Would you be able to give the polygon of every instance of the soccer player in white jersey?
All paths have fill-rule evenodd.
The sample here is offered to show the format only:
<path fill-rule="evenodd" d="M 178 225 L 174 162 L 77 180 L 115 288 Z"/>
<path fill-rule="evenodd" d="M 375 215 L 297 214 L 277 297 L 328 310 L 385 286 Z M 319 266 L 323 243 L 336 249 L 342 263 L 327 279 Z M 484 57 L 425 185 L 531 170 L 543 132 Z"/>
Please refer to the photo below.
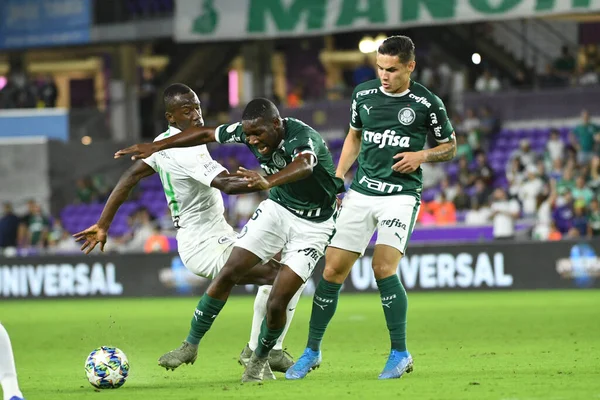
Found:
<path fill-rule="evenodd" d="M 117 211 L 140 180 L 155 173 L 159 173 L 177 233 L 178 250 L 185 267 L 197 275 L 212 279 L 222 269 L 234 246 L 237 234 L 224 218 L 224 204 L 219 190 L 228 194 L 254 192 L 261 189 L 248 187 L 248 182 L 239 176 L 229 174 L 223 166 L 211 158 L 206 145 L 163 151 L 136 163 L 123 174 L 111 194 L 97 223 L 83 231 L 74 235 L 77 241 L 85 240 L 82 249 L 87 255 L 98 243 L 103 252 L 108 230 Z M 190 126 L 201 127 L 204 123 L 198 97 L 187 85 L 173 84 L 164 91 L 165 116 L 170 127 L 155 139 L 160 140 L 177 134 Z M 253 267 L 239 280 L 238 284 L 269 285 L 259 287 L 254 307 L 255 312 L 249 345 L 252 350 L 256 349 L 262 321 L 267 311 L 267 301 L 272 285 L 280 266 L 277 261 L 269 260 Z M 294 363 L 291 356 L 282 349 L 282 343 L 301 293 L 299 290 L 289 303 L 286 329 L 271 352 L 269 361 L 273 370 L 283 372 Z M 159 365 L 169 369 L 177 368 L 180 364 L 159 359 Z M 187 361 L 192 363 L 195 359 Z"/>
<path fill-rule="evenodd" d="M 0 323 L 0 383 L 2 387 L 4 400 L 24 400 L 23 395 L 20 390 L 17 379 L 16 368 L 11 343 L 9 336 L 4 326 Z"/>

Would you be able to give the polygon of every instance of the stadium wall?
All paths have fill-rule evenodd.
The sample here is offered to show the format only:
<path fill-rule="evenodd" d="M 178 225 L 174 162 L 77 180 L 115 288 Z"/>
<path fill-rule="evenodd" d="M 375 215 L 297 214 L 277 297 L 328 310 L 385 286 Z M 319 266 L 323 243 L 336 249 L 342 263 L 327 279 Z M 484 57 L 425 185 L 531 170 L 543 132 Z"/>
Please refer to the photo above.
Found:
<path fill-rule="evenodd" d="M 600 241 L 568 242 L 501 242 L 486 244 L 428 246 L 411 246 L 410 252 L 399 265 L 399 273 L 408 291 L 457 290 L 496 290 L 600 288 L 600 259 L 597 255 L 600 250 Z M 122 255 L 114 254 L 99 256 L 63 256 L 20 258 L 0 258 L 0 297 L 4 299 L 13 298 L 52 298 L 189 296 L 202 294 L 209 284 L 209 280 L 197 277 L 187 271 L 176 254 L 154 254 Z M 344 292 L 376 292 L 377 288 L 371 267 L 372 249 L 368 249 L 364 257 L 357 261 L 343 288 Z M 321 275 L 323 264 L 322 260 L 304 291 L 308 294 L 312 293 Z M 234 294 L 252 294 L 255 289 L 253 285 L 235 287 Z"/>

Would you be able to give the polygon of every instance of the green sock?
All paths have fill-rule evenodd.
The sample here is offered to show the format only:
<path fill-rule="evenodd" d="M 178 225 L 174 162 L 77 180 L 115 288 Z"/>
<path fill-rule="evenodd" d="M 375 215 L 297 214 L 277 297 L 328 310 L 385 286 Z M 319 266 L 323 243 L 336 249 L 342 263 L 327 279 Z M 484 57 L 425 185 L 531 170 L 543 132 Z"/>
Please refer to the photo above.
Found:
<path fill-rule="evenodd" d="M 407 317 L 408 301 L 406 292 L 397 275 L 394 275 L 377 281 L 377 285 L 379 289 L 383 308 L 391 340 L 391 348 L 400 351 L 407 351 L 406 340 L 406 333 Z"/>
<path fill-rule="evenodd" d="M 226 302 L 224 301 L 212 298 L 205 293 L 200 300 L 194 313 L 194 317 L 191 321 L 191 327 L 186 341 L 191 344 L 197 345 L 205 334 L 210 328 L 213 322 L 221 310 L 224 306 Z"/>
<path fill-rule="evenodd" d="M 261 327 L 261 331 L 259 336 L 258 345 L 255 352 L 258 357 L 266 357 L 274 346 L 285 328 L 285 324 L 282 328 L 276 329 L 270 329 L 267 327 L 266 316 L 263 320 Z"/>
<path fill-rule="evenodd" d="M 314 295 L 309 331 L 309 336 L 307 346 L 314 351 L 318 351 L 327 326 L 333 317 L 335 313 L 342 284 L 332 283 L 328 282 L 324 278 L 319 282 Z"/>

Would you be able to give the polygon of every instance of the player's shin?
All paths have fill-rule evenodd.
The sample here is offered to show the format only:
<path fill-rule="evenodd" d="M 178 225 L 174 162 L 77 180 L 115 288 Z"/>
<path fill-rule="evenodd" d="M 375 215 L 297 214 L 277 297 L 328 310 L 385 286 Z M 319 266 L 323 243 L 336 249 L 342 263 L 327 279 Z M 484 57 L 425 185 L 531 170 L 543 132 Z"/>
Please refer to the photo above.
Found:
<path fill-rule="evenodd" d="M 226 302 L 221 300 L 215 299 L 206 294 L 204 294 L 198 304 L 191 322 L 191 327 L 186 341 L 191 344 L 197 345 L 203 337 L 205 333 L 209 330 L 213 322 L 225 304 Z"/>
<path fill-rule="evenodd" d="M 342 284 L 329 282 L 322 278 L 318 285 L 313 298 L 313 303 L 310 322 L 309 333 L 309 337 L 307 347 L 314 351 L 320 350 L 321 342 L 328 324 L 335 313 Z"/>
<path fill-rule="evenodd" d="M 254 312 L 252 321 L 252 325 L 250 339 L 248 344 L 250 349 L 254 351 L 257 347 L 262 324 L 267 312 L 267 303 L 272 287 L 271 285 L 259 286 L 254 303 Z"/>
<path fill-rule="evenodd" d="M 390 333 L 391 344 L 391 348 L 403 352 L 407 351 L 406 340 L 407 312 L 408 308 L 407 294 L 397 275 L 393 275 L 376 281 L 379 289 L 383 308 L 388 329 Z"/>
<path fill-rule="evenodd" d="M 283 331 L 279 337 L 274 347 L 275 350 L 282 350 L 283 346 L 283 342 L 286 335 L 289 329 L 291 323 L 294 316 L 297 304 L 306 285 L 307 284 L 303 284 L 290 301 L 286 309 L 286 323 Z"/>

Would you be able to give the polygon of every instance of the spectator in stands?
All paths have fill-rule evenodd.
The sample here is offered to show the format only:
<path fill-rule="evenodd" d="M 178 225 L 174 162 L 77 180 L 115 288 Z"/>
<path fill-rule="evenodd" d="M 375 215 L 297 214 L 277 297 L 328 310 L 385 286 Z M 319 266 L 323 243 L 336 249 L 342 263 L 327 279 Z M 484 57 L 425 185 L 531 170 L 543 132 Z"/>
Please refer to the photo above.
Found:
<path fill-rule="evenodd" d="M 572 132 L 573 137 L 576 139 L 573 144 L 577 151 L 578 163 L 585 164 L 590 161 L 597 143 L 600 142 L 600 126 L 592 123 L 590 119 L 590 115 L 587 110 L 583 110 L 581 114 L 582 123 L 576 126 Z"/>
<path fill-rule="evenodd" d="M 558 231 L 562 234 L 567 234 L 572 226 L 572 219 L 574 214 L 573 207 L 573 199 L 571 191 L 566 191 L 558 200 L 557 198 L 556 206 L 553 211 L 553 220 Z"/>
<path fill-rule="evenodd" d="M 543 74 L 539 76 L 539 84 L 541 88 L 552 88 L 564 86 L 568 84 L 568 81 L 562 77 L 559 76 L 555 71 L 552 64 L 547 64 L 545 70 Z"/>
<path fill-rule="evenodd" d="M 576 237 L 585 237 L 588 233 L 588 217 L 586 214 L 586 208 L 582 205 L 576 203 L 574 210 L 574 215 L 572 221 L 572 229 L 577 231 Z"/>
<path fill-rule="evenodd" d="M 589 211 L 588 229 L 587 233 L 588 237 L 600 237 L 600 203 L 598 199 L 593 199 L 590 204 Z"/>
<path fill-rule="evenodd" d="M 469 226 L 478 226 L 487 224 L 490 220 L 491 216 L 491 209 L 486 205 L 474 204 L 473 208 L 467 211 L 465 218 L 465 224 Z"/>
<path fill-rule="evenodd" d="M 512 153 L 510 157 L 511 159 L 518 158 L 520 162 L 521 166 L 526 167 L 526 166 L 534 164 L 536 159 L 537 155 L 531 148 L 531 145 L 529 139 L 522 139 L 519 143 L 519 148 Z"/>
<path fill-rule="evenodd" d="M 466 134 L 462 134 L 457 134 L 457 149 L 456 158 L 465 158 L 469 164 L 473 160 L 473 152 L 470 144 L 468 143 Z"/>
<path fill-rule="evenodd" d="M 491 204 L 491 216 L 493 223 L 493 235 L 495 239 L 513 239 L 515 236 L 515 225 L 520 213 L 520 204 L 514 199 L 508 199 L 506 191 L 502 188 L 497 188 L 494 192 L 493 197 L 493 201 Z"/>
<path fill-rule="evenodd" d="M 3 214 L 0 220 L 0 249 L 17 247 L 18 232 L 20 221 L 19 217 L 15 215 L 11 204 L 7 202 L 4 205 Z"/>
<path fill-rule="evenodd" d="M 425 163 L 421 165 L 423 176 L 423 188 L 426 189 L 438 186 L 441 181 L 446 175 L 443 165 L 440 163 Z"/>
<path fill-rule="evenodd" d="M 459 168 L 457 173 L 458 181 L 464 188 L 466 188 L 472 185 L 475 179 L 469 168 L 467 158 L 463 157 L 458 159 L 458 164 Z"/>
<path fill-rule="evenodd" d="M 48 237 L 48 251 L 52 254 L 66 254 L 75 253 L 79 251 L 80 247 L 73 239 L 69 232 L 63 227 L 62 222 L 59 218 L 55 218 L 52 224 Z"/>
<path fill-rule="evenodd" d="M 58 89 L 54 81 L 53 77 L 49 74 L 45 74 L 40 78 L 38 91 L 39 97 L 39 101 L 42 107 L 49 108 L 55 108 L 58 96 Z"/>
<path fill-rule="evenodd" d="M 520 161 L 520 157 L 514 157 L 509 160 L 507 165 L 506 176 L 509 186 L 509 192 L 510 196 L 517 196 L 519 188 L 521 184 L 525 178 L 523 171 L 523 167 Z"/>
<path fill-rule="evenodd" d="M 456 183 L 452 183 L 448 177 L 444 175 L 444 177 L 440 182 L 440 190 L 445 196 L 449 201 L 454 201 L 455 198 L 459 190 L 459 188 L 457 184 Z"/>
<path fill-rule="evenodd" d="M 489 106 L 485 105 L 480 108 L 479 112 L 480 122 L 480 130 L 482 137 L 483 142 L 487 144 L 492 137 L 500 131 L 501 125 L 499 118 L 495 116 L 492 110 Z"/>
<path fill-rule="evenodd" d="M 563 45 L 561 51 L 561 56 L 554 61 L 553 65 L 553 69 L 556 75 L 567 81 L 573 77 L 575 73 L 576 62 L 575 58 L 571 54 L 567 45 Z"/>
<path fill-rule="evenodd" d="M 21 245 L 29 247 L 44 247 L 46 243 L 48 234 L 49 233 L 50 223 L 49 218 L 43 213 L 39 204 L 32 200 L 29 203 L 29 212 L 21 221 L 20 229 Z"/>
<path fill-rule="evenodd" d="M 490 197 L 492 194 L 492 190 L 493 190 L 491 186 L 487 185 L 483 179 L 480 178 L 475 180 L 473 193 L 471 197 L 471 206 L 476 204 L 481 207 L 486 205 L 490 202 Z"/>
<path fill-rule="evenodd" d="M 494 178 L 494 173 L 488 162 L 486 154 L 482 151 L 477 153 L 476 162 L 474 174 L 476 179 L 482 179 L 486 185 L 492 185 Z"/>
<path fill-rule="evenodd" d="M 376 75 L 374 66 L 368 56 L 363 57 L 363 63 L 353 70 L 353 86 L 356 86 L 364 82 L 371 80 L 376 79 Z"/>
<path fill-rule="evenodd" d="M 502 87 L 498 78 L 492 74 L 490 70 L 486 69 L 480 77 L 476 80 L 475 87 L 475 91 L 482 93 L 486 92 L 491 93 L 499 91 Z"/>
<path fill-rule="evenodd" d="M 144 244 L 144 253 L 165 253 L 169 252 L 169 242 L 167 236 L 162 233 L 160 227 L 157 225 L 153 225 L 153 231 Z"/>
<path fill-rule="evenodd" d="M 130 236 L 125 239 L 126 241 L 121 249 L 125 252 L 142 252 L 145 244 L 149 237 L 150 237 L 154 234 L 155 230 L 151 215 L 146 208 L 140 208 L 130 217 L 129 221 L 131 228 Z"/>
<path fill-rule="evenodd" d="M 473 109 L 470 108 L 466 110 L 465 116 L 460 126 L 460 130 L 467 135 L 467 140 L 472 149 L 480 149 L 480 128 L 481 122 L 475 113 Z"/>
<path fill-rule="evenodd" d="M 578 69 L 578 76 L 577 81 L 578 85 L 583 86 L 591 86 L 596 85 L 600 82 L 600 78 L 596 70 L 592 66 L 588 65 L 589 66 L 580 66 Z"/>
<path fill-rule="evenodd" d="M 590 204 L 594 197 L 594 193 L 590 188 L 586 186 L 586 181 L 585 176 L 579 175 L 575 181 L 575 186 L 572 190 L 572 194 L 576 207 L 581 206 L 585 207 Z"/>
<path fill-rule="evenodd" d="M 457 223 L 456 209 L 453 203 L 449 200 L 447 198 L 444 192 L 440 192 L 439 197 L 439 201 L 434 201 L 430 203 L 429 208 L 433 215 L 437 225 L 448 225 Z"/>
<path fill-rule="evenodd" d="M 563 160 L 564 159 L 560 158 L 554 160 L 550 169 L 548 172 L 547 176 L 549 180 L 554 180 L 558 181 L 562 178 L 563 174 Z"/>
<path fill-rule="evenodd" d="M 303 102 L 303 87 L 298 84 L 293 87 L 293 88 L 287 97 L 287 106 L 290 108 L 298 108 L 302 106 Z"/>
<path fill-rule="evenodd" d="M 562 177 L 558 180 L 557 185 L 557 189 L 559 193 L 563 193 L 567 191 L 571 192 L 575 188 L 574 169 L 573 165 L 568 162 L 563 170 Z"/>
<path fill-rule="evenodd" d="M 535 165 L 529 165 L 526 169 L 527 175 L 525 181 L 520 186 L 518 190 L 518 197 L 522 204 L 523 213 L 525 217 L 532 217 L 535 215 L 537 208 L 538 197 L 543 193 L 544 187 L 543 181 L 539 178 L 538 169 Z"/>
<path fill-rule="evenodd" d="M 554 207 L 557 196 L 556 189 L 556 181 L 551 180 L 549 186 L 549 190 L 547 194 L 542 193 L 538 197 L 537 202 L 538 204 L 536 216 L 536 224 L 533 229 L 533 238 L 539 240 L 549 240 L 552 230 L 553 224 L 552 211 Z"/>
<path fill-rule="evenodd" d="M 89 178 L 79 178 L 76 183 L 77 187 L 76 194 L 76 202 L 86 204 L 88 204 L 95 200 L 96 195 L 93 187 Z"/>
<path fill-rule="evenodd" d="M 560 160 L 564 157 L 564 153 L 565 147 L 564 142 L 561 140 L 560 135 L 557 129 L 551 129 L 548 142 L 547 141 L 546 147 L 547 155 L 550 161 L 550 165 L 553 165 L 556 160 Z"/>
<path fill-rule="evenodd" d="M 588 185 L 597 195 L 600 195 L 600 156 L 596 155 L 592 157 L 590 164 L 590 170 L 589 174 L 590 178 Z"/>
<path fill-rule="evenodd" d="M 471 206 L 470 198 L 461 184 L 457 184 L 457 191 L 453 201 L 454 204 L 456 209 L 460 211 L 468 210 Z"/>

